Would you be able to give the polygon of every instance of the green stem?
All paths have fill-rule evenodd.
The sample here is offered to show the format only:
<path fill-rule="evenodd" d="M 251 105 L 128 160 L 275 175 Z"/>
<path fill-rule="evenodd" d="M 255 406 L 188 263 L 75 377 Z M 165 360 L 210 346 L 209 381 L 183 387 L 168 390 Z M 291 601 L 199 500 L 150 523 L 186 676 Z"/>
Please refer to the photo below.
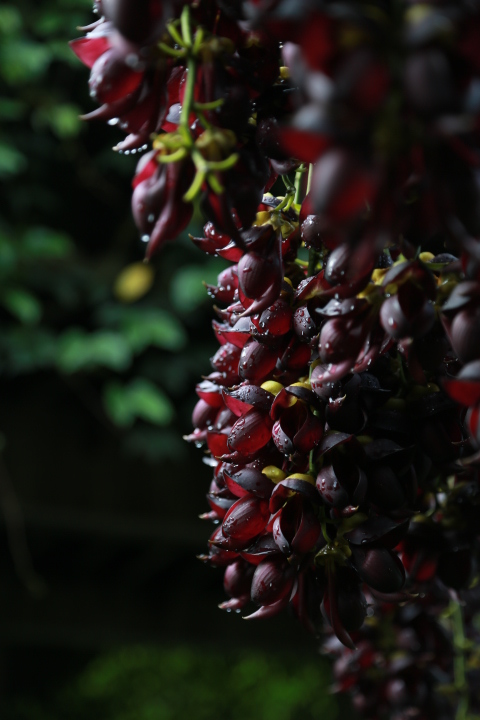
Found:
<path fill-rule="evenodd" d="M 455 653 L 454 666 L 454 681 L 455 687 L 460 696 L 459 699 L 455 720 L 467 720 L 468 714 L 468 686 L 466 680 L 465 638 L 464 629 L 462 608 L 458 601 L 451 601 L 451 612 L 453 636 L 453 641 Z"/>
<path fill-rule="evenodd" d="M 214 192 L 218 195 L 220 195 L 224 192 L 224 188 L 214 173 L 208 173 L 207 176 L 207 181 L 210 186 Z"/>
<path fill-rule="evenodd" d="M 327 530 L 326 522 L 325 520 L 321 522 L 321 528 L 323 537 L 325 541 L 329 546 L 331 543 L 332 542 Z"/>
<path fill-rule="evenodd" d="M 294 204 L 300 204 L 301 200 L 301 194 L 302 188 L 301 188 L 303 176 L 306 170 L 305 164 L 301 164 L 295 174 L 295 193 Z"/>
<path fill-rule="evenodd" d="M 189 57 L 187 61 L 187 78 L 180 120 L 180 124 L 189 130 L 189 119 L 192 109 L 194 98 L 194 94 L 196 70 L 196 63 L 194 57 Z"/>
<path fill-rule="evenodd" d="M 325 508 L 321 506 L 319 514 L 319 519 L 321 524 L 321 528 L 322 534 L 326 543 L 330 545 L 332 541 L 328 533 L 327 526 L 327 521 L 326 517 Z"/>
<path fill-rule="evenodd" d="M 194 102 L 194 109 L 200 111 L 205 111 L 217 109 L 223 105 L 225 101 L 223 98 L 221 98 L 210 102 L 202 103 Z"/>
<path fill-rule="evenodd" d="M 193 181 L 191 185 L 183 197 L 184 202 L 192 202 L 193 200 L 200 191 L 204 181 L 206 177 L 206 172 L 203 170 L 197 170 Z"/>
<path fill-rule="evenodd" d="M 199 51 L 205 35 L 204 29 L 201 27 L 199 28 L 198 28 L 195 34 L 193 48 L 193 53 L 196 57 Z"/>
<path fill-rule="evenodd" d="M 185 91 L 181 113 L 180 121 L 180 125 L 190 133 L 189 128 L 189 118 L 193 108 L 194 100 L 194 94 L 196 74 L 196 63 L 194 54 L 191 50 L 192 46 L 192 37 L 190 19 L 190 10 L 188 5 L 185 5 L 181 15 L 181 27 L 184 44 L 188 51 L 187 62 L 187 77 Z"/>
<path fill-rule="evenodd" d="M 209 122 L 205 116 L 205 115 L 202 110 L 200 110 L 194 105 L 194 110 L 200 123 L 205 130 L 212 130 L 214 126 Z"/>
<path fill-rule="evenodd" d="M 297 188 L 293 187 L 289 179 L 288 175 L 282 175 L 281 178 L 284 184 L 286 191 L 288 194 L 295 193 L 296 189 Z"/>
<path fill-rule="evenodd" d="M 313 170 L 313 164 L 310 164 L 309 166 L 307 182 L 306 195 L 307 193 L 307 196 L 310 191 L 312 178 Z"/>
<path fill-rule="evenodd" d="M 234 167 L 237 162 L 239 157 L 239 153 L 233 153 L 223 160 L 219 161 L 206 161 L 206 166 L 208 170 L 215 171 L 223 171 L 228 170 Z"/>
<path fill-rule="evenodd" d="M 397 356 L 399 372 L 399 375 L 403 388 L 407 388 L 409 384 L 405 370 L 403 359 L 402 355 L 398 352 L 397 351 Z"/>
<path fill-rule="evenodd" d="M 309 277 L 316 274 L 317 264 L 320 258 L 320 254 L 319 251 L 312 247 L 309 250 L 309 258 L 307 272 L 307 276 Z"/>
<path fill-rule="evenodd" d="M 171 23 L 166 26 L 168 31 L 172 38 L 180 47 L 185 48 L 186 46 L 185 42 L 173 23 Z"/>
<path fill-rule="evenodd" d="M 159 155 L 158 161 L 163 164 L 167 164 L 180 161 L 187 155 L 187 150 L 183 147 L 168 155 Z"/>
<path fill-rule="evenodd" d="M 159 41 L 158 45 L 159 49 L 161 49 L 165 54 L 175 58 L 184 58 L 185 56 L 185 51 L 183 50 L 178 50 L 170 47 L 164 43 Z"/>
<path fill-rule="evenodd" d="M 182 11 L 180 20 L 183 40 L 187 48 L 192 48 L 192 39 L 190 19 L 190 9 L 188 5 L 185 5 Z"/>
<path fill-rule="evenodd" d="M 293 199 L 293 194 L 287 192 L 287 193 L 284 198 L 280 201 L 279 205 L 276 206 L 273 211 L 274 213 L 278 214 L 282 211 L 283 211 L 289 207 L 290 207 L 292 199 Z"/>

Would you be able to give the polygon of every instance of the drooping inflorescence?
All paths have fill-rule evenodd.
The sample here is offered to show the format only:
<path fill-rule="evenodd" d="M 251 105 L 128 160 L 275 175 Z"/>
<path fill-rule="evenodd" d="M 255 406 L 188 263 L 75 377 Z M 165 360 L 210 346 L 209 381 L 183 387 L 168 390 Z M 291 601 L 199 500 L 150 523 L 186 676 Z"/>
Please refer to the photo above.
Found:
<path fill-rule="evenodd" d="M 288 606 L 315 635 L 327 629 L 326 649 L 336 655 L 336 689 L 355 689 L 356 708 L 368 718 L 464 718 L 480 709 L 475 687 L 478 654 L 473 620 L 477 607 L 480 507 L 480 4 L 472 0 L 452 2 L 304 0 L 222 1 L 103 0 L 95 4 L 100 17 L 71 47 L 90 70 L 91 95 L 102 105 L 85 117 L 117 124 L 128 136 L 116 147 L 125 153 L 149 149 L 140 159 L 133 183 L 132 211 L 149 256 L 188 226 L 196 203 L 205 216 L 204 236 L 191 238 L 200 249 L 232 263 L 207 290 L 216 302 L 213 328 L 219 344 L 210 375 L 198 385 L 190 441 L 205 447 L 213 473 L 205 518 L 215 523 L 204 561 L 223 568 L 227 599 L 220 607 L 257 618 L 273 616 Z"/>

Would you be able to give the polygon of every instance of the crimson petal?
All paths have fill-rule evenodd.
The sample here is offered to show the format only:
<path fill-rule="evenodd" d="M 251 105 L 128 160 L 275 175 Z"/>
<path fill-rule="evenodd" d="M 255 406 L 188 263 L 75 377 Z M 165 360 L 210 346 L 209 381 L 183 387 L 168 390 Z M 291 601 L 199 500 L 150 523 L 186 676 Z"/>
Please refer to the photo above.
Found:
<path fill-rule="evenodd" d="M 239 374 L 242 379 L 249 380 L 252 384 L 259 385 L 264 381 L 276 366 L 278 351 L 254 340 L 248 340 L 242 350 L 239 365 Z"/>
<path fill-rule="evenodd" d="M 280 551 L 271 534 L 260 536 L 253 544 L 242 551 L 241 556 L 248 562 L 253 565 L 257 566 L 265 559 L 273 555 L 278 555 Z"/>
<path fill-rule="evenodd" d="M 352 557 L 360 577 L 364 582 L 375 590 L 384 593 L 394 593 L 401 590 L 405 581 L 405 570 L 399 558 L 386 548 L 380 547 L 370 547 L 365 549 L 357 548 L 352 548 Z"/>
<path fill-rule="evenodd" d="M 106 36 L 93 37 L 95 38 L 85 37 L 70 41 L 69 45 L 75 54 L 86 67 L 92 68 L 97 59 L 110 48 L 110 42 Z"/>
<path fill-rule="evenodd" d="M 225 469 L 224 474 L 226 485 L 231 492 L 239 497 L 247 494 L 251 494 L 257 497 L 265 499 L 269 498 L 275 486 L 273 482 L 263 473 L 256 468 L 246 467 L 232 474 Z"/>
<path fill-rule="evenodd" d="M 271 497 L 269 507 L 271 512 L 276 513 L 293 494 L 298 493 L 305 498 L 316 505 L 320 504 L 320 497 L 315 487 L 309 482 L 305 480 L 294 478 L 288 479 L 288 478 L 276 484 Z"/>
<path fill-rule="evenodd" d="M 384 547 L 391 548 L 395 547 L 404 537 L 409 527 L 409 520 L 398 523 L 383 515 L 368 518 L 368 519 L 360 525 L 343 535 L 352 545 L 359 546 L 369 546 L 380 545 Z"/>
<path fill-rule="evenodd" d="M 244 415 L 239 418 L 232 427 L 228 440 L 228 447 L 231 451 L 235 451 L 242 454 L 251 455 L 255 453 L 268 443 L 271 437 L 272 426 L 272 422 L 268 415 L 253 408 Z"/>
<path fill-rule="evenodd" d="M 236 541 L 244 541 L 251 540 L 262 532 L 269 519 L 268 505 L 266 502 L 251 496 L 247 496 L 236 501 L 228 511 L 225 516 L 222 525 L 224 535 L 232 538 Z"/>
<path fill-rule="evenodd" d="M 296 571 L 294 567 L 282 556 L 265 559 L 257 567 L 253 576 L 251 590 L 251 597 L 254 602 L 259 605 L 271 605 L 286 597 L 288 597 L 293 587 Z"/>
<path fill-rule="evenodd" d="M 248 410 L 254 407 L 261 411 L 268 412 L 272 403 L 273 395 L 262 388 L 255 385 L 243 384 L 229 390 L 224 388 L 223 393 L 225 404 L 233 413 L 239 417 L 244 414 Z"/>
<path fill-rule="evenodd" d="M 269 605 L 265 605 L 261 606 L 258 610 L 248 616 L 244 616 L 243 619 L 247 620 L 258 619 L 263 619 L 273 617 L 286 608 L 289 602 L 289 598 L 288 595 L 274 603 Z"/>

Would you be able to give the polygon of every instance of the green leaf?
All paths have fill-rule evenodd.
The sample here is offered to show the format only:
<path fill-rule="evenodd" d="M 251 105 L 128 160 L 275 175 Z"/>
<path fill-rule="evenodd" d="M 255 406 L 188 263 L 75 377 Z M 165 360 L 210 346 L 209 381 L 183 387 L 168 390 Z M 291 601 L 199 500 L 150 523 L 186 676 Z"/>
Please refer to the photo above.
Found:
<path fill-rule="evenodd" d="M 32 227 L 27 230 L 23 236 L 21 246 L 22 252 L 28 259 L 51 258 L 62 258 L 68 255 L 73 249 L 73 243 L 69 236 L 51 229 L 42 227 Z"/>
<path fill-rule="evenodd" d="M 47 46 L 41 43 L 30 40 L 20 39 L 6 37 L 0 44 L 0 70 L 6 82 L 12 85 L 28 82 L 38 79 L 46 70 L 51 60 L 51 54 Z"/>
<path fill-rule="evenodd" d="M 57 104 L 51 117 L 51 127 L 54 133 L 60 138 L 68 138 L 78 135 L 83 126 L 80 117 L 81 112 L 79 106 L 72 104 Z"/>
<path fill-rule="evenodd" d="M 45 126 L 51 129 L 54 134 L 61 138 L 68 138 L 78 135 L 83 126 L 79 116 L 81 111 L 77 105 L 65 103 L 63 104 L 57 103 L 50 106 L 44 106 L 37 109 L 34 114 L 33 119 L 38 126 Z"/>
<path fill-rule="evenodd" d="M 294 658 L 286 651 L 276 657 L 259 649 L 247 651 L 238 648 L 214 650 L 192 646 L 172 645 L 161 647 L 135 646 L 131 645 L 98 655 L 56 699 L 55 709 L 50 716 L 54 719 L 68 717 L 77 720 L 100 717 L 104 720 L 210 720 L 214 717 L 236 720 L 315 720 L 321 718 L 325 720 L 351 715 L 347 708 L 342 713 L 337 700 L 328 689 L 331 679 L 329 666 L 323 658 Z M 37 720 L 37 715 L 20 715 L 20 720 Z"/>
<path fill-rule="evenodd" d="M 57 359 L 57 364 L 60 370 L 66 373 L 72 373 L 84 370 L 91 370 L 99 367 L 103 367 L 118 371 L 124 371 L 130 366 L 132 358 L 130 350 L 125 340 L 120 334 L 110 331 L 102 330 L 92 333 L 88 333 L 78 328 L 73 328 L 66 331 L 59 339 L 59 349 Z"/>
<path fill-rule="evenodd" d="M 17 325 L 8 330 L 4 328 L 0 336 L 0 370 L 11 375 L 17 375 L 25 373 L 30 373 L 40 368 L 52 367 L 55 362 L 57 343 L 52 333 L 40 327 Z"/>
<path fill-rule="evenodd" d="M 0 232 L 0 277 L 3 279 L 7 277 L 13 273 L 15 269 L 17 261 L 17 248 L 10 239 L 10 238 Z"/>
<path fill-rule="evenodd" d="M 22 20 L 20 12 L 17 8 L 12 5 L 6 5 L 0 8 L 0 36 L 7 36 L 17 34 L 22 27 Z"/>
<path fill-rule="evenodd" d="M 186 346 L 187 339 L 185 331 L 180 322 L 171 314 L 166 311 L 158 310 L 148 310 L 144 308 L 131 309 L 125 313 L 121 323 L 121 328 L 129 345 L 136 354 L 143 352 L 147 347 L 152 346 L 173 351 L 177 351 Z"/>
<path fill-rule="evenodd" d="M 115 424 L 121 427 L 126 427 L 133 424 L 134 418 L 129 406 L 127 394 L 124 387 L 118 383 L 112 382 L 107 385 L 104 389 L 103 396 L 103 404 L 108 415 Z"/>
<path fill-rule="evenodd" d="M 73 22 L 77 25 L 85 24 L 92 21 L 92 4 L 91 0 L 83 0 L 65 3 L 57 1 L 43 8 L 37 16 L 35 22 L 35 34 L 47 38 L 57 34 L 65 39 L 65 27 L 74 28 Z M 60 5 L 64 5 L 69 15 L 67 15 L 65 9 L 59 9 Z M 78 11 L 83 9 L 85 11 L 81 16 Z"/>
<path fill-rule="evenodd" d="M 7 98 L 0 98 L 0 119 L 8 121 L 13 121 L 20 120 L 26 112 L 26 108 L 24 103 L 19 100 Z"/>
<path fill-rule="evenodd" d="M 128 392 L 130 407 L 132 411 L 137 417 L 158 425 L 166 425 L 174 418 L 174 409 L 172 403 L 161 389 L 146 379 L 138 378 L 133 381 L 128 387 Z"/>
<path fill-rule="evenodd" d="M 4 178 L 18 174 L 24 170 L 28 164 L 27 157 L 13 147 L 0 142 L 0 178 Z"/>
<path fill-rule="evenodd" d="M 7 309 L 19 320 L 25 324 L 34 324 L 39 321 L 42 313 L 42 307 L 36 297 L 26 290 L 22 288 L 5 288 L 1 298 L 2 305 Z"/>
<path fill-rule="evenodd" d="M 125 386 L 117 382 L 108 383 L 104 392 L 104 404 L 106 411 L 115 424 L 126 427 L 133 424 L 134 420 L 138 418 L 157 425 L 166 425 L 174 418 L 174 410 L 171 402 L 161 389 L 146 379 L 137 378 Z"/>
<path fill-rule="evenodd" d="M 184 267 L 177 271 L 173 277 L 170 289 L 170 297 L 173 307 L 180 312 L 185 313 L 200 306 L 208 300 L 208 296 L 203 283 L 212 284 L 216 284 L 218 274 L 227 267 L 228 263 L 223 260 L 215 258 L 209 260 L 204 264 L 200 266 L 194 265 Z"/>
<path fill-rule="evenodd" d="M 178 463 L 178 459 L 185 451 L 184 443 L 176 432 L 165 429 L 159 432 L 158 428 L 145 426 L 134 428 L 130 431 L 125 439 L 124 448 L 129 454 L 143 458 L 149 462 L 156 463 L 168 459 Z"/>

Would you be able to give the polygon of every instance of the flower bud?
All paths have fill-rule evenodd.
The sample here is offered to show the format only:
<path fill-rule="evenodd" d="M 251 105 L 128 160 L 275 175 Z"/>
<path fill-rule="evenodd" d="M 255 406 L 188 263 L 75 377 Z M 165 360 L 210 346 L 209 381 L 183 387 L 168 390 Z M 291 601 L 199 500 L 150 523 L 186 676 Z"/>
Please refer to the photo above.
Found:
<path fill-rule="evenodd" d="M 240 542 L 254 538 L 262 532 L 266 525 L 270 516 L 267 503 L 254 497 L 246 496 L 234 503 L 225 516 L 222 526 L 224 535 Z"/>
<path fill-rule="evenodd" d="M 384 547 L 376 548 L 365 549 L 357 548 L 352 549 L 352 554 L 355 565 L 362 580 L 374 590 L 377 590 L 382 593 L 396 593 L 403 587 L 405 579 L 405 572 L 403 566 L 397 556 Z"/>
<path fill-rule="evenodd" d="M 273 557 L 265 560 L 258 565 L 253 576 L 251 590 L 251 597 L 253 601 L 259 605 L 270 605 L 286 597 L 292 590 L 295 577 L 295 568 L 283 557 Z"/>

